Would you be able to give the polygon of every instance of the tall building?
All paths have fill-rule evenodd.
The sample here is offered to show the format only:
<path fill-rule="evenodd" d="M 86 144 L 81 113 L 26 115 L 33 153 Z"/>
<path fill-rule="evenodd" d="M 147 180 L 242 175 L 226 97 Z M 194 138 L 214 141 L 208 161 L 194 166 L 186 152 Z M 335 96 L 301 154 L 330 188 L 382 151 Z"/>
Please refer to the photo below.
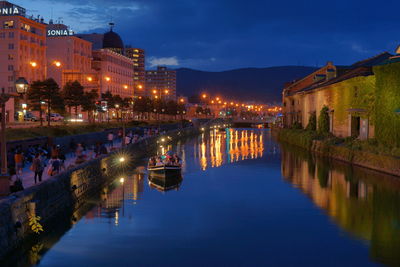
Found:
<path fill-rule="evenodd" d="M 147 90 L 149 96 L 154 98 L 169 99 L 176 100 L 176 71 L 167 69 L 168 67 L 158 66 L 156 70 L 150 70 L 146 71 L 146 82 L 145 86 Z"/>
<path fill-rule="evenodd" d="M 47 28 L 47 42 L 48 46 L 47 51 L 47 68 L 48 76 L 54 79 L 62 89 L 68 81 L 78 81 L 84 86 L 86 90 L 98 89 L 98 84 L 95 71 L 92 70 L 92 43 L 77 37 L 73 35 L 73 32 L 69 30 L 67 26 L 63 24 L 54 24 L 51 20 Z"/>
<path fill-rule="evenodd" d="M 145 81 L 146 72 L 145 74 L 145 51 L 142 49 L 138 48 L 126 47 L 125 50 L 125 55 L 133 60 L 134 71 L 133 80 L 133 84 L 135 91 L 135 96 L 145 96 L 146 94 Z"/>
<path fill-rule="evenodd" d="M 134 96 L 133 79 L 133 61 L 130 59 L 120 54 L 108 49 L 101 49 L 93 52 L 93 58 L 92 67 L 97 73 L 99 78 L 100 88 L 100 94 L 105 93 L 108 91 L 115 95 L 119 95 L 123 98 L 131 98 Z"/>
<path fill-rule="evenodd" d="M 78 34 L 76 36 L 84 40 L 91 42 L 93 46 L 92 57 L 93 57 L 92 64 L 92 69 L 96 72 L 100 89 L 98 93 L 102 94 L 108 91 L 115 95 L 119 95 L 123 98 L 133 98 L 135 89 L 133 84 L 134 68 L 134 63 L 132 59 L 124 55 L 125 51 L 124 45 L 122 39 L 117 33 L 113 31 L 113 24 L 110 24 L 112 29 L 104 34 Z"/>
<path fill-rule="evenodd" d="M 6 92 L 12 93 L 16 92 L 14 84 L 17 77 L 24 77 L 30 83 L 36 80 L 40 80 L 46 78 L 46 26 L 42 18 L 26 17 L 26 9 L 6 1 L 0 1 L 0 88 L 5 88 Z M 6 105 L 7 112 L 6 116 L 8 121 L 13 121 L 14 116 L 14 100 L 10 99 Z M 21 106 L 15 106 L 16 110 L 21 109 Z M 17 105 L 23 105 L 22 101 Z"/>

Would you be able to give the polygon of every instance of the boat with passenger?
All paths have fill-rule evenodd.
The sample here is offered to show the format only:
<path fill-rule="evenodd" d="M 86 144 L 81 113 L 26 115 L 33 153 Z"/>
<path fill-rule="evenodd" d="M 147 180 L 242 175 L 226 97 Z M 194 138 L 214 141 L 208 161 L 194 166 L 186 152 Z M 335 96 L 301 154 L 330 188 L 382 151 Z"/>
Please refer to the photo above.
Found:
<path fill-rule="evenodd" d="M 166 155 L 151 157 L 149 160 L 148 166 L 149 176 L 164 177 L 169 178 L 167 177 L 172 177 L 181 176 L 181 164 L 182 166 L 181 160 L 177 154 L 171 155 L 167 153 Z"/>

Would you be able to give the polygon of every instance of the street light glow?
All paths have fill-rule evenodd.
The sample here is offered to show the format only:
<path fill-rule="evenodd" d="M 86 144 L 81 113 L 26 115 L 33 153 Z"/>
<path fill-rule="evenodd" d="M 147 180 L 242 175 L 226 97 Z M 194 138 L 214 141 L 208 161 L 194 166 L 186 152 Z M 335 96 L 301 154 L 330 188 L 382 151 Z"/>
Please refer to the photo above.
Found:
<path fill-rule="evenodd" d="M 34 68 L 37 67 L 37 63 L 33 61 L 31 63 L 30 61 L 30 65 Z"/>

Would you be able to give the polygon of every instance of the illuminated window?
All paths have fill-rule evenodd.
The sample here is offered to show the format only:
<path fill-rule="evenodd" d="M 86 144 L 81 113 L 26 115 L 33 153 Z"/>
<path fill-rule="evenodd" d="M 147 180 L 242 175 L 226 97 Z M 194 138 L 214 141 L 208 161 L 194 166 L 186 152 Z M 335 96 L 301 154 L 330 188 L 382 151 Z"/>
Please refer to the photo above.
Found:
<path fill-rule="evenodd" d="M 14 28 L 14 21 L 10 20 L 12 21 L 5 21 L 3 24 L 3 28 L 6 29 L 10 29 Z"/>
<path fill-rule="evenodd" d="M 14 55 L 12 54 L 8 54 L 8 60 L 13 60 L 14 59 Z"/>

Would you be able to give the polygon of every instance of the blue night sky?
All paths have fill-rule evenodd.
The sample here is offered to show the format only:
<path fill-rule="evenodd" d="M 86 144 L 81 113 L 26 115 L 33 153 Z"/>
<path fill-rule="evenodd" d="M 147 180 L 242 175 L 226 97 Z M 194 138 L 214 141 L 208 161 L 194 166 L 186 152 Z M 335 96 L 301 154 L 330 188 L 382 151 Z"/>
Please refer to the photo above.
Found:
<path fill-rule="evenodd" d="M 312 66 L 325 64 L 329 60 L 337 64 L 350 64 L 356 61 L 367 58 L 384 51 L 393 52 L 400 41 L 400 22 L 397 11 L 398 2 L 390 0 L 378 1 L 341 0 L 329 1 L 306 0 L 300 1 L 288 1 L 252 0 L 245 1 L 229 0 L 66 0 L 18 0 L 11 1 L 28 9 L 28 14 L 41 15 L 48 21 L 52 16 L 56 21 L 59 17 L 77 33 L 93 32 L 102 33 L 108 29 L 108 22 L 112 21 L 116 23 L 115 31 L 119 33 L 126 44 L 146 49 L 147 64 L 149 67 L 159 64 L 167 65 L 173 68 L 186 67 L 204 70 L 217 71 L 245 67 L 262 67 L 288 65 L 303 65 Z"/>

